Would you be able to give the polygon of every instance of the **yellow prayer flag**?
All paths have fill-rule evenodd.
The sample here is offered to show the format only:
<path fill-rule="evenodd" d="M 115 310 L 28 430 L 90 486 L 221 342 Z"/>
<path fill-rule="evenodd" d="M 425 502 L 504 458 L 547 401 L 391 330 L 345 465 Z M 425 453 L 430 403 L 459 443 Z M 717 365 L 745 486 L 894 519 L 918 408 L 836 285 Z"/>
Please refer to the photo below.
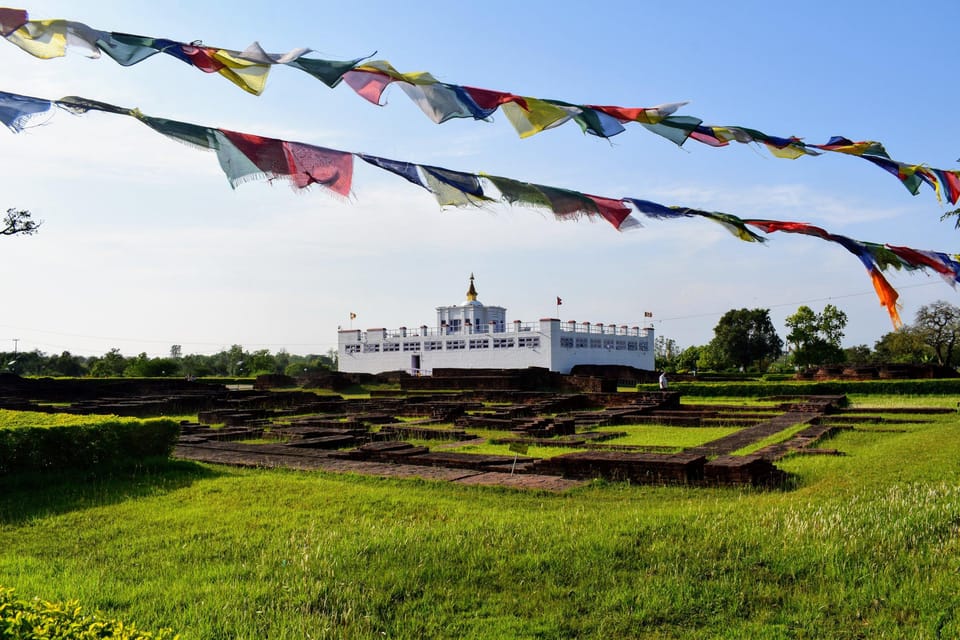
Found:
<path fill-rule="evenodd" d="M 354 71 L 370 72 L 383 74 L 397 81 L 401 81 L 416 85 L 428 85 L 437 84 L 438 80 L 428 72 L 415 72 L 401 73 L 388 62 L 384 60 L 374 60 L 355 67 Z"/>
<path fill-rule="evenodd" d="M 507 102 L 501 105 L 501 109 L 518 133 L 521 138 L 529 137 L 542 131 L 562 124 L 571 118 L 573 114 L 568 110 L 536 98 L 522 97 L 527 105 L 526 109 L 514 102 Z"/>
<path fill-rule="evenodd" d="M 271 65 L 247 61 L 234 56 L 226 50 L 219 50 L 212 54 L 215 59 L 226 66 L 217 72 L 246 91 L 255 95 L 260 95 L 264 90 Z"/>
<path fill-rule="evenodd" d="M 807 155 L 806 151 L 802 148 L 794 145 L 789 145 L 785 147 L 778 147 L 775 145 L 769 143 L 765 143 L 770 153 L 779 158 L 791 159 L 795 159 L 802 156 Z"/>
<path fill-rule="evenodd" d="M 55 20 L 31 20 L 6 37 L 7 40 L 34 56 L 43 59 L 47 59 L 65 56 L 67 43 L 67 21 L 60 19 Z"/>

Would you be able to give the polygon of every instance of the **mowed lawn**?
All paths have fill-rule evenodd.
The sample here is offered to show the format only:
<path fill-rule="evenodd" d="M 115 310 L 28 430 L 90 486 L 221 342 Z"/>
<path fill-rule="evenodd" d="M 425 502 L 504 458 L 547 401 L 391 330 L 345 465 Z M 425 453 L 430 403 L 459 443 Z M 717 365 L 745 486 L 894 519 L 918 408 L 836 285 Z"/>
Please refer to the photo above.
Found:
<path fill-rule="evenodd" d="M 0 585 L 14 587 L 20 597 L 73 600 L 144 628 L 171 627 L 188 638 L 960 638 L 960 420 L 950 414 L 924 417 L 928 422 L 843 431 L 825 444 L 844 456 L 797 456 L 778 463 L 797 478 L 793 490 L 699 489 L 596 483 L 563 495 L 278 470 L 243 470 L 180 461 L 96 480 L 79 475 L 0 480 Z"/>

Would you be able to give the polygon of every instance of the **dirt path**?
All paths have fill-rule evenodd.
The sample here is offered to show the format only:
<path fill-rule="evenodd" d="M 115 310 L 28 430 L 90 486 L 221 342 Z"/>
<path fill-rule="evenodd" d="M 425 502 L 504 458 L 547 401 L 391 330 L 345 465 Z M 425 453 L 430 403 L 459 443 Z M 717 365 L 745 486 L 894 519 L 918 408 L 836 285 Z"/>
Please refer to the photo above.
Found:
<path fill-rule="evenodd" d="M 707 443 L 703 445 L 685 450 L 686 453 L 691 453 L 710 456 L 726 455 L 798 424 L 810 424 L 824 414 L 817 412 L 802 412 L 790 411 L 750 427 L 746 427 L 730 435 Z"/>
<path fill-rule="evenodd" d="M 467 485 L 499 486 L 520 489 L 560 492 L 584 485 L 587 481 L 566 479 L 556 476 L 529 474 L 516 474 L 416 465 L 349 460 L 333 456 L 329 451 L 291 448 L 280 445 L 252 445 L 229 442 L 207 442 L 194 444 L 180 444 L 175 448 L 174 457 L 203 462 L 250 467 L 278 467 L 305 470 L 318 470 L 336 473 L 353 473 L 380 477 L 415 478 L 452 482 Z"/>

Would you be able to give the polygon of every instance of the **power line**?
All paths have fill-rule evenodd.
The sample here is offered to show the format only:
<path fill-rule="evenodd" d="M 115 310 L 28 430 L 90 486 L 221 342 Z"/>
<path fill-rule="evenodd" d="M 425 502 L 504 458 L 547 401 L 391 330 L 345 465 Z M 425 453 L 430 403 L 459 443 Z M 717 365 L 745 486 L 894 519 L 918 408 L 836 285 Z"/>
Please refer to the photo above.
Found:
<path fill-rule="evenodd" d="M 820 302 L 826 302 L 834 300 L 876 295 L 875 291 L 864 291 L 862 292 L 836 295 L 832 296 L 788 302 L 767 305 L 763 305 L 770 308 L 776 308 Z M 727 311 L 705 312 L 705 313 L 654 319 L 658 322 L 673 321 L 722 316 Z M 898 289 L 912 289 L 937 285 L 941 283 L 934 282 L 902 286 Z"/>

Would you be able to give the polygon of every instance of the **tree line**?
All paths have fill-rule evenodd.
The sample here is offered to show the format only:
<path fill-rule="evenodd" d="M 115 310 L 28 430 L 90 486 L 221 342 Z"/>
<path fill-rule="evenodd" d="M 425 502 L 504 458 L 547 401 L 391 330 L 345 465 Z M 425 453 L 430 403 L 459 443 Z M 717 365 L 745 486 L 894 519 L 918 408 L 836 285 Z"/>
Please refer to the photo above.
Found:
<path fill-rule="evenodd" d="M 785 319 L 786 343 L 778 334 L 767 309 L 734 309 L 724 314 L 714 328 L 714 337 L 708 344 L 680 349 L 674 340 L 663 336 L 657 336 L 655 347 L 656 369 L 682 372 L 715 371 L 789 372 L 821 365 L 841 364 L 858 365 L 890 363 L 913 364 L 937 364 L 955 369 L 960 363 L 960 308 L 941 300 L 921 307 L 916 314 L 914 322 L 881 337 L 872 348 L 864 344 L 843 348 L 841 344 L 848 318 L 845 313 L 832 304 L 827 304 L 819 314 L 805 304 Z"/>
<path fill-rule="evenodd" d="M 786 319 L 786 342 L 778 334 L 767 309 L 734 309 L 725 313 L 714 328 L 714 337 L 708 344 L 681 349 L 673 339 L 658 335 L 655 344 L 656 369 L 674 372 L 713 371 L 789 372 L 818 365 L 841 364 L 861 365 L 885 363 L 936 364 L 956 368 L 960 363 L 960 309 L 942 300 L 919 308 L 914 322 L 881 337 L 871 348 L 865 345 L 842 348 L 841 343 L 847 322 L 847 314 L 829 303 L 818 313 L 804 305 Z M 128 358 L 115 348 L 100 356 L 83 357 L 64 351 L 59 354 L 46 354 L 38 350 L 23 352 L 0 352 L 0 371 L 32 376 L 99 377 L 244 377 L 266 374 L 285 374 L 293 377 L 337 369 L 337 351 L 331 348 L 326 354 L 295 355 L 283 350 L 273 353 L 266 349 L 249 352 L 239 344 L 211 355 L 183 354 L 181 345 L 172 345 L 169 356 L 151 357 L 144 353 Z"/>
<path fill-rule="evenodd" d="M 34 351 L 0 353 L 0 361 L 4 365 L 0 370 L 25 376 L 82 377 L 244 377 L 266 374 L 283 374 L 297 376 L 337 369 L 337 351 L 331 348 L 326 354 L 295 355 L 282 350 L 272 354 L 269 350 L 246 351 L 241 345 L 234 345 L 213 355 L 190 354 L 183 355 L 181 345 L 172 345 L 168 357 L 149 357 L 145 352 L 133 357 L 126 357 L 115 347 L 101 356 L 84 357 L 65 351 L 58 355 Z"/>

